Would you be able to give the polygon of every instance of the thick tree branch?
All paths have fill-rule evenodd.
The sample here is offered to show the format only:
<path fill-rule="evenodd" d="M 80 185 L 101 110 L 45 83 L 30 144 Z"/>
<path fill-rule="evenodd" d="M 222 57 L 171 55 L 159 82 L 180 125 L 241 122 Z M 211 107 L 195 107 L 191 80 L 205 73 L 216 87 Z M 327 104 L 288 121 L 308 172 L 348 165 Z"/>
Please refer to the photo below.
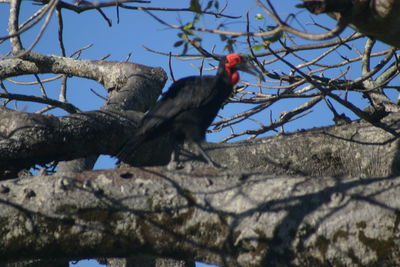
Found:
<path fill-rule="evenodd" d="M 29 52 L 23 59 L 17 58 L 5 59 L 0 61 L 0 79 L 4 79 L 10 77 L 30 74 L 53 73 L 58 73 L 95 80 L 103 85 L 108 90 L 121 88 L 126 84 L 128 79 L 135 76 L 141 71 L 146 71 L 150 72 L 149 74 L 157 75 L 160 69 L 148 67 L 143 65 L 135 64 L 128 62 L 113 62 L 98 60 L 83 60 L 51 55 L 45 55 L 33 52 Z"/>
<path fill-rule="evenodd" d="M 35 69 L 39 66 L 40 72 L 51 72 L 58 71 L 72 74 L 75 68 L 81 67 L 82 71 L 79 76 L 91 78 L 109 86 L 109 100 L 101 111 L 78 113 L 62 117 L 47 115 L 29 114 L 0 107 L 0 156 L 0 173 L 4 175 L 12 170 L 17 171 L 23 168 L 28 168 L 35 164 L 43 164 L 53 161 L 68 160 L 92 155 L 105 154 L 114 155 L 135 129 L 141 114 L 136 113 L 131 116 L 123 110 L 132 110 L 144 112 L 154 103 L 161 92 L 166 80 L 166 73 L 159 68 L 153 68 L 131 63 L 106 62 L 102 61 L 84 61 L 52 56 L 44 56 L 37 54 L 30 53 L 29 57 L 33 54 L 34 62 L 17 59 L 11 59 L 14 63 L 20 60 L 22 65 L 31 63 Z M 14 68 L 21 67 L 17 63 Z"/>
<path fill-rule="evenodd" d="M 357 121 L 340 125 L 320 128 L 288 134 L 283 134 L 271 137 L 249 141 L 243 141 L 232 143 L 208 143 L 202 144 L 209 156 L 218 164 L 230 170 L 254 172 L 264 172 L 279 175 L 329 176 L 340 177 L 383 177 L 400 175 L 400 166 L 398 146 L 399 140 L 388 132 L 365 121 Z M 131 163 L 139 165 L 167 164 L 169 160 L 169 154 L 163 155 L 160 151 L 168 150 L 168 143 L 164 142 L 156 147 L 148 146 L 135 156 Z M 394 113 L 385 118 L 381 123 L 399 132 L 400 113 Z M 185 168 L 191 169 L 195 167 L 207 167 L 207 163 L 201 161 L 193 161 L 195 154 L 188 153 L 188 158 L 181 158 Z"/>
<path fill-rule="evenodd" d="M 62 257 L 77 258 L 113 256 L 156 257 L 162 256 L 183 259 L 191 259 L 226 266 L 300 265 L 305 266 L 313 262 L 319 265 L 329 262 L 340 262 L 345 265 L 357 264 L 370 265 L 384 262 L 392 266 L 399 265 L 399 247 L 397 242 L 400 178 L 343 178 L 270 176 L 264 173 L 233 172 L 210 169 L 198 169 L 189 174 L 184 171 L 170 172 L 163 168 L 148 168 L 63 174 L 57 176 L 38 176 L 27 181 L 21 180 L 1 182 L 0 205 L 1 230 L 0 235 L 0 257 L 3 261 L 39 257 L 43 259 Z"/>
<path fill-rule="evenodd" d="M 297 6 L 307 8 L 311 13 L 318 14 L 328 12 L 329 15 L 337 20 L 339 20 L 346 17 L 351 27 L 365 35 L 370 36 L 395 47 L 400 48 L 400 40 L 398 37 L 400 34 L 400 29 L 398 26 L 400 23 L 400 18 L 398 14 L 400 13 L 400 3 L 396 0 L 372 0 L 368 1 L 362 0 L 303 0 L 304 4 Z"/>
<path fill-rule="evenodd" d="M 98 111 L 73 114 L 69 116 L 59 117 L 48 115 L 29 114 L 11 110 L 4 108 L 0 108 L 1 125 L 0 152 L 0 170 L 22 168 L 28 168 L 35 164 L 42 164 L 54 161 L 66 160 L 100 154 L 115 154 L 117 150 L 136 128 L 138 121 L 141 117 L 141 113 L 131 116 L 105 111 Z"/>

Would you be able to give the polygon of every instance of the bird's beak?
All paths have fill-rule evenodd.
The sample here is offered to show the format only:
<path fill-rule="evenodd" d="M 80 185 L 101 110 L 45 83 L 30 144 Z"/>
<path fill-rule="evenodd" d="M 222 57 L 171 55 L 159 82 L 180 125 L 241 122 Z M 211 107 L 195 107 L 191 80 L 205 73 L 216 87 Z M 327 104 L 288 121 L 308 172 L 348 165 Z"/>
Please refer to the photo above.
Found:
<path fill-rule="evenodd" d="M 247 60 L 243 60 L 243 61 L 235 66 L 237 70 L 243 71 L 258 77 L 260 80 L 265 81 L 265 80 L 264 76 L 260 70 L 254 66 L 251 62 Z"/>

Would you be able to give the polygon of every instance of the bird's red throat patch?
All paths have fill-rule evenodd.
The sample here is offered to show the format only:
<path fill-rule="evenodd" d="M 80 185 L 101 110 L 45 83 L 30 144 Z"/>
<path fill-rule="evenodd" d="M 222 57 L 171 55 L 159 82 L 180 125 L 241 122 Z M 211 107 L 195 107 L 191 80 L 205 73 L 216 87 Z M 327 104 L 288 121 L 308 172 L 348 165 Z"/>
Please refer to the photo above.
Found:
<path fill-rule="evenodd" d="M 242 62 L 242 59 L 240 55 L 236 54 L 228 54 L 226 57 L 227 62 L 225 64 L 225 69 L 231 79 L 231 84 L 234 85 L 238 83 L 239 79 L 239 74 L 237 71 L 233 70 L 234 66 Z"/>

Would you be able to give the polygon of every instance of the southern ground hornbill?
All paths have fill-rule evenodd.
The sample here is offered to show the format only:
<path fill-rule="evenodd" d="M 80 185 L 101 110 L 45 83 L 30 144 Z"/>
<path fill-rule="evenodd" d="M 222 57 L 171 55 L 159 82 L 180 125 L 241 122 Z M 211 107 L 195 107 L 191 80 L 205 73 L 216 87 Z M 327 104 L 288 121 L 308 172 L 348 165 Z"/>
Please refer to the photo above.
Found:
<path fill-rule="evenodd" d="M 220 108 L 232 93 L 234 85 L 239 81 L 239 77 L 238 70 L 244 71 L 254 75 L 258 75 L 263 80 L 262 74 L 248 61 L 248 59 L 237 54 L 229 54 L 225 57 L 221 58 L 216 76 L 192 76 L 180 79 L 174 83 L 165 94 L 147 114 L 142 119 L 139 129 L 123 147 L 117 156 L 121 161 L 128 161 L 131 156 L 140 145 L 165 134 L 170 133 L 175 143 L 173 147 L 177 147 L 185 142 L 194 144 L 197 150 L 208 163 L 215 166 L 213 162 L 204 151 L 199 144 L 205 139 L 205 134 L 207 129 L 215 118 Z M 177 161 L 175 149 L 171 157 L 171 162 Z"/>

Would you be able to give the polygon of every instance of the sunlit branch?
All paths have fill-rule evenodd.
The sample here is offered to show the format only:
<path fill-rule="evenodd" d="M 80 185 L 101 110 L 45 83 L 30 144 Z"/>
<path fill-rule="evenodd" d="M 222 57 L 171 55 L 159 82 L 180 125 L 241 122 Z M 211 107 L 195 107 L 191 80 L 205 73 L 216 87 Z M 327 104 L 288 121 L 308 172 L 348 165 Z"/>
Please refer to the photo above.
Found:
<path fill-rule="evenodd" d="M 8 25 L 8 29 L 9 33 L 12 37 L 10 40 L 12 48 L 12 52 L 14 55 L 19 53 L 23 48 L 22 47 L 21 41 L 19 36 L 18 27 L 19 14 L 21 1 L 19 0 L 15 0 L 10 3 L 10 13 Z"/>
<path fill-rule="evenodd" d="M 164 8 L 160 7 L 130 6 L 125 4 L 132 3 L 140 3 L 144 4 L 151 3 L 151 1 L 122 0 L 116 0 L 118 1 L 100 2 L 86 2 L 86 4 L 77 5 L 73 5 L 63 1 L 60 2 L 59 7 L 66 9 L 71 10 L 78 13 L 84 12 L 90 10 L 111 7 L 118 7 L 126 9 L 135 10 L 148 10 L 152 11 L 173 12 L 195 12 L 189 8 Z M 241 17 L 227 15 L 220 12 L 201 11 L 202 14 L 212 15 L 216 17 L 223 17 L 232 19 L 236 19 Z"/>
<path fill-rule="evenodd" d="M 237 137 L 245 135 L 250 135 L 250 139 L 253 139 L 260 135 L 272 130 L 274 130 L 279 127 L 280 127 L 289 122 L 297 119 L 307 114 L 301 114 L 303 113 L 311 108 L 316 104 L 322 100 L 322 96 L 316 96 L 309 101 L 302 105 L 290 111 L 281 114 L 279 121 L 273 122 L 266 126 L 261 127 L 255 130 L 246 130 L 236 134 L 232 134 L 220 141 L 225 142 Z"/>

